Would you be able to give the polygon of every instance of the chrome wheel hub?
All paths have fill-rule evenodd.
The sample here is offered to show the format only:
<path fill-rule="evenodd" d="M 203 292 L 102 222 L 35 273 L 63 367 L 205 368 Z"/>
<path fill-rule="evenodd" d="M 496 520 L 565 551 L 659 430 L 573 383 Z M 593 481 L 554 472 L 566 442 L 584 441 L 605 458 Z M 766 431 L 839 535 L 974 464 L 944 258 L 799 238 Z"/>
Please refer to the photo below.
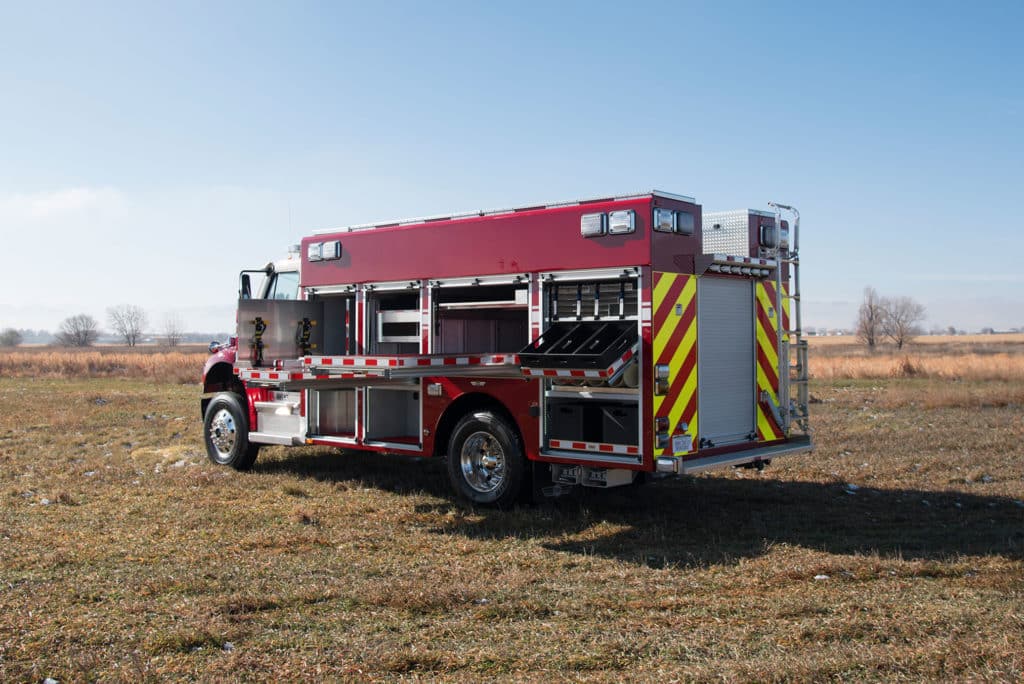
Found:
<path fill-rule="evenodd" d="M 482 493 L 489 493 L 500 487 L 505 478 L 506 466 L 506 459 L 503 449 L 493 435 L 484 431 L 479 431 L 471 434 L 464 442 L 459 456 L 462 473 L 465 480 L 475 491 Z"/>
<path fill-rule="evenodd" d="M 236 441 L 237 435 L 234 419 L 229 411 L 221 408 L 214 416 L 211 422 L 209 433 L 210 441 L 217 453 L 219 460 L 225 460 L 229 458 Z"/>

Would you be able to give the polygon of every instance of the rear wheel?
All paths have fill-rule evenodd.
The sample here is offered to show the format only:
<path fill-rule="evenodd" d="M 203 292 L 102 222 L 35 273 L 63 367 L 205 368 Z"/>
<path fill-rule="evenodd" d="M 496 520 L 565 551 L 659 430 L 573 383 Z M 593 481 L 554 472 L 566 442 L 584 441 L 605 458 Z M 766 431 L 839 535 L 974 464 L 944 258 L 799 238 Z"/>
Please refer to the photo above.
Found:
<path fill-rule="evenodd" d="M 209 459 L 218 465 L 226 465 L 239 470 L 246 470 L 252 467 L 257 457 L 259 445 L 248 442 L 249 423 L 248 414 L 243 405 L 241 397 L 233 393 L 222 393 L 215 396 L 208 404 L 204 418 L 204 440 Z"/>
<path fill-rule="evenodd" d="M 453 431 L 449 445 L 447 462 L 450 481 L 457 494 L 474 503 L 508 508 L 515 503 L 523 483 L 527 468 L 521 442 L 515 430 L 504 418 L 488 411 L 479 411 L 468 415 L 461 419 Z"/>

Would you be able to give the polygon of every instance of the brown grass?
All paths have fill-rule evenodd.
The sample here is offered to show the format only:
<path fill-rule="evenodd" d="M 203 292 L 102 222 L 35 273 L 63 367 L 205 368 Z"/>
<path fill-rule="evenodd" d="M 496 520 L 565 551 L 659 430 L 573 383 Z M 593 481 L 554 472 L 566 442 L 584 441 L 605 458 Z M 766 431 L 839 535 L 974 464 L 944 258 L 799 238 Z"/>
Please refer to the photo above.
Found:
<path fill-rule="evenodd" d="M 812 352 L 809 364 L 812 377 L 822 379 L 853 378 L 851 379 L 922 377 L 961 381 L 1024 380 L 1024 354 L 997 353 L 993 354 L 959 353 L 936 355 L 905 353 L 885 353 L 869 356 L 835 356 L 817 355 Z"/>
<path fill-rule="evenodd" d="M 199 382 L 203 366 L 209 355 L 205 352 L 191 351 L 126 350 L 117 348 L 80 350 L 38 348 L 27 350 L 0 351 L 0 377 L 39 378 L 143 378 L 161 382 L 172 382 L 186 384 Z"/>
<path fill-rule="evenodd" d="M 727 471 L 608 492 L 593 492 L 507 512 L 471 508 L 450 498 L 442 463 L 373 454 L 343 454 L 323 448 L 265 449 L 251 474 L 211 466 L 201 453 L 196 388 L 132 378 L 0 378 L 0 673 L 2 681 L 242 680 L 645 681 L 703 680 L 748 681 L 1020 681 L 1024 675 L 1024 430 L 1020 408 L 1004 398 L 1020 381 L 951 381 L 914 372 L 913 377 L 819 380 L 812 384 L 816 452 L 780 460 L 763 472 Z"/>

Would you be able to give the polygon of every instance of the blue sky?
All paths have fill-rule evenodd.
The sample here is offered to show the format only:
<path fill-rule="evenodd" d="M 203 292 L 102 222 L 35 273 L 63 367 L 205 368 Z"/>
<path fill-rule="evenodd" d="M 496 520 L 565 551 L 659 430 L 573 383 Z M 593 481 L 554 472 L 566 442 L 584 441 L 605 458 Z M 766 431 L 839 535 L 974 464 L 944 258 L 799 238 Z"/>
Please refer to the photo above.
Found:
<path fill-rule="evenodd" d="M 154 324 L 173 311 L 193 330 L 230 330 L 238 269 L 275 258 L 313 229 L 377 220 L 656 188 L 694 196 L 707 210 L 764 206 L 773 198 L 801 208 L 806 324 L 848 327 L 865 286 L 921 300 L 928 307 L 928 327 L 1024 327 L 1024 278 L 1014 256 L 1024 252 L 1017 216 L 1024 199 L 1024 42 L 1019 39 L 1023 3 L 620 3 L 371 3 L 179 3 L 0 3 L 0 246 L 14 274 L 0 294 L 0 326 L 55 328 L 63 317 L 83 311 L 103 320 L 106 307 L 123 302 L 143 305 Z"/>

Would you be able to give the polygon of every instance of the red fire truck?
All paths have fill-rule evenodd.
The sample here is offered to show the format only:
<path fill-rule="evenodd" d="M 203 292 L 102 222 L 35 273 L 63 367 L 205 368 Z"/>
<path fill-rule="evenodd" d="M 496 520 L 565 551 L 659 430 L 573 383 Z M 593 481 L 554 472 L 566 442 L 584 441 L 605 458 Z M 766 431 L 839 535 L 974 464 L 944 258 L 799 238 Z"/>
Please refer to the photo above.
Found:
<path fill-rule="evenodd" d="M 624 195 L 356 226 L 316 233 L 302 240 L 298 258 L 266 267 L 264 285 L 253 297 L 249 272 L 242 273 L 237 338 L 212 356 L 204 372 L 204 437 L 211 460 L 240 469 L 251 467 L 261 445 L 308 445 L 443 458 L 456 493 L 478 504 L 508 505 L 530 485 L 608 487 L 630 484 L 646 473 L 687 474 L 725 466 L 761 467 L 776 456 L 809 450 L 806 342 L 800 328 L 798 213 L 792 207 L 707 213 L 690 197 L 652 191 Z"/>

